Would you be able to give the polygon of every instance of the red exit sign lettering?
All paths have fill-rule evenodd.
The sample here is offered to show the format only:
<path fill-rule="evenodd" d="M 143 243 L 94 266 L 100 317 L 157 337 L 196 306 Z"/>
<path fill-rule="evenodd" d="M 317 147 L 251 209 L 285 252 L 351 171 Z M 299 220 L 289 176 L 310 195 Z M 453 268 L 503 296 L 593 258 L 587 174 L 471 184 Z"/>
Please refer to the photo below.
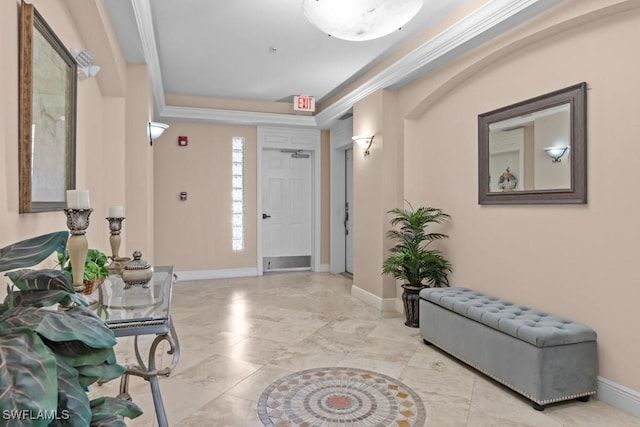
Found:
<path fill-rule="evenodd" d="M 315 112 L 315 98 L 311 96 L 294 96 L 293 105 L 294 103 L 294 110 L 301 111 Z"/>

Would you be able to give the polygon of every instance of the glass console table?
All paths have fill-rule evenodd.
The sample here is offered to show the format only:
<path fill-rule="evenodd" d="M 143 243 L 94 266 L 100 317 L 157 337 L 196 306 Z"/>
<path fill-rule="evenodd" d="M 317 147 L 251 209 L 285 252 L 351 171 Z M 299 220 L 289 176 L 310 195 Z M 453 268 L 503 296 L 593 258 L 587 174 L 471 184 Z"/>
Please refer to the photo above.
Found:
<path fill-rule="evenodd" d="M 116 337 L 134 336 L 134 349 L 137 365 L 126 365 L 127 370 L 121 379 L 119 398 L 131 399 L 128 392 L 129 375 L 139 376 L 149 381 L 159 427 L 168 426 L 159 386 L 158 376 L 168 377 L 179 360 L 180 355 L 178 338 L 170 314 L 172 286 L 175 280 L 172 266 L 154 267 L 153 277 L 147 286 L 127 286 L 119 275 L 110 275 L 94 294 L 98 297 L 94 305 L 96 312 L 106 323 Z M 156 351 L 163 340 L 170 344 L 167 354 L 172 355 L 171 363 L 166 368 L 158 369 L 156 361 Z M 148 365 L 143 361 L 138 344 L 138 338 L 145 335 L 155 335 L 148 354 Z"/>

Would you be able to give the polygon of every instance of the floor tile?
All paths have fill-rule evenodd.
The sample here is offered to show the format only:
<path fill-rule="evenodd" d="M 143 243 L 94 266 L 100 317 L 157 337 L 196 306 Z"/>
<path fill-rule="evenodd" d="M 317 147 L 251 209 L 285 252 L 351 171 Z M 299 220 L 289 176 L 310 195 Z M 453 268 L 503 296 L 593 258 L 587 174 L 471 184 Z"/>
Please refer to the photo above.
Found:
<path fill-rule="evenodd" d="M 181 358 L 176 368 L 168 378 L 160 378 L 160 387 L 169 422 L 171 426 L 244 427 L 261 426 L 256 410 L 259 397 L 267 386 L 282 377 L 301 370 L 322 367 L 348 367 L 372 370 L 398 379 L 415 391 L 426 405 L 426 426 L 444 427 L 517 426 L 553 427 L 639 427 L 640 420 L 593 398 L 588 403 L 570 402 L 550 406 L 543 412 L 535 411 L 527 400 L 434 347 L 424 345 L 418 329 L 404 326 L 404 317 L 398 313 L 382 313 L 351 296 L 351 281 L 343 276 L 324 273 L 294 272 L 290 273 L 271 273 L 256 277 L 178 282 L 174 288 L 172 312 L 180 343 Z M 141 418 L 128 421 L 127 426 L 157 426 L 148 382 L 132 377 L 129 387 L 134 400 L 146 412 Z M 119 363 L 136 363 L 132 338 L 120 338 L 115 349 Z M 118 394 L 118 380 L 99 387 L 91 387 L 91 397 Z M 164 342 L 158 351 L 159 363 L 169 364 L 168 346 Z M 144 358 L 152 341 L 152 337 L 145 337 L 138 343 Z"/>

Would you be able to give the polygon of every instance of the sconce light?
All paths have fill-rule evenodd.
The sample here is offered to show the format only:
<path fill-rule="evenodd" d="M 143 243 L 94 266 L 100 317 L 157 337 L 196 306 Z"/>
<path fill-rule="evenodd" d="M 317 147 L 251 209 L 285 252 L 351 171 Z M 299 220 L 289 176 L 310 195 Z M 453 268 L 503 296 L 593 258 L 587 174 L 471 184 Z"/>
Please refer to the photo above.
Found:
<path fill-rule="evenodd" d="M 561 158 L 565 153 L 568 149 L 568 147 L 561 147 L 557 146 L 559 147 L 548 147 L 544 149 L 547 155 L 552 158 L 552 163 L 557 163 L 561 161 Z"/>
<path fill-rule="evenodd" d="M 352 140 L 356 142 L 360 148 L 364 150 L 364 156 L 368 156 L 370 153 L 370 148 L 372 144 L 374 138 L 374 134 L 373 136 L 354 136 L 353 135 Z"/>
<path fill-rule="evenodd" d="M 87 78 L 91 78 L 96 76 L 100 70 L 100 66 L 93 64 L 94 59 L 93 55 L 89 52 L 85 50 L 81 51 L 77 49 L 71 48 L 70 51 L 78 66 L 77 69 L 78 77 L 82 80 Z"/>
<path fill-rule="evenodd" d="M 163 123 L 155 122 L 148 122 L 148 127 L 147 132 L 149 137 L 150 145 L 153 146 L 153 140 L 159 138 L 169 126 L 169 125 Z"/>

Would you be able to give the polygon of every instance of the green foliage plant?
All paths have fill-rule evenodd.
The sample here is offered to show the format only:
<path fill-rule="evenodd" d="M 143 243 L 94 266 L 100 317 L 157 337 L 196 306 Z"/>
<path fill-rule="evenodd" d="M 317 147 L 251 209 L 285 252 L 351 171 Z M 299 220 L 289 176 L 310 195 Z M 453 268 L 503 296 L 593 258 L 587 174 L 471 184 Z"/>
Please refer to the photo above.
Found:
<path fill-rule="evenodd" d="M 106 279 L 109 275 L 109 271 L 107 266 L 108 260 L 108 256 L 102 252 L 96 249 L 88 249 L 84 267 L 84 271 L 83 280 L 86 282 L 91 282 Z M 59 264 L 64 266 L 63 270 L 69 273 L 69 278 L 72 275 L 73 267 L 66 252 L 62 253 L 58 252 L 58 260 Z M 64 259 L 68 260 L 65 265 Z"/>
<path fill-rule="evenodd" d="M 450 215 L 440 209 L 428 207 L 420 207 L 416 210 L 410 205 L 409 209 L 396 208 L 387 212 L 393 216 L 390 222 L 394 229 L 387 231 L 387 237 L 395 242 L 395 246 L 390 250 L 391 254 L 383 261 L 383 274 L 388 274 L 412 287 L 444 287 L 449 286 L 448 275 L 452 270 L 451 264 L 440 251 L 429 247 L 432 242 L 448 238 L 445 234 L 426 231 L 431 224 L 440 224 L 450 219 Z"/>
<path fill-rule="evenodd" d="M 87 307 L 88 301 L 74 290 L 67 275 L 62 270 L 52 269 L 35 270 L 26 268 L 40 264 L 56 251 L 64 255 L 69 232 L 60 231 L 25 240 L 0 249 L 0 272 L 6 272 L 13 285 L 7 285 L 7 295 L 0 307 L 0 424 L 10 426 L 69 426 L 73 427 L 102 426 L 126 426 L 123 417 L 135 418 L 142 413 L 133 402 L 111 397 L 105 397 L 89 400 L 87 393 L 88 387 L 98 381 L 104 382 L 120 377 L 126 369 L 117 364 L 113 348 L 116 343 L 113 333 L 102 320 Z"/>

